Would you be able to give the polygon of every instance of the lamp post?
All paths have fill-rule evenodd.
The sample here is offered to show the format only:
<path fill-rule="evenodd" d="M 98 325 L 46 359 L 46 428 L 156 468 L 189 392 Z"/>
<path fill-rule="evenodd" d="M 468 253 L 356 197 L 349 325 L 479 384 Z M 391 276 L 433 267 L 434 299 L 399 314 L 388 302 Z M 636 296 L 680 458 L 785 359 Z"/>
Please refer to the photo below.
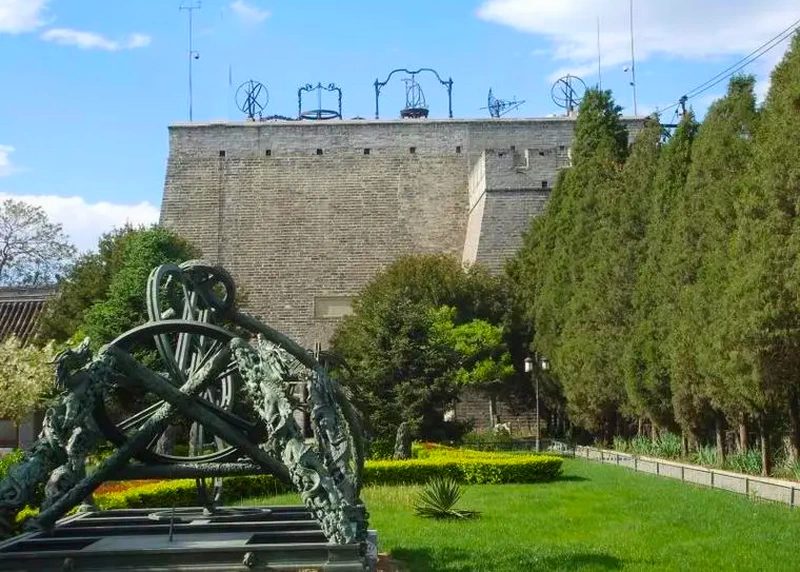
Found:
<path fill-rule="evenodd" d="M 535 448 L 538 453 L 540 450 L 540 420 L 539 405 L 540 401 L 539 396 L 539 379 L 534 370 L 535 359 L 528 357 L 524 359 L 524 370 L 526 373 L 530 373 L 534 381 L 535 389 L 535 395 L 536 407 L 535 411 L 536 417 L 536 435 Z M 539 356 L 539 365 L 542 371 L 546 371 L 549 370 L 549 362 L 544 356 Z"/>

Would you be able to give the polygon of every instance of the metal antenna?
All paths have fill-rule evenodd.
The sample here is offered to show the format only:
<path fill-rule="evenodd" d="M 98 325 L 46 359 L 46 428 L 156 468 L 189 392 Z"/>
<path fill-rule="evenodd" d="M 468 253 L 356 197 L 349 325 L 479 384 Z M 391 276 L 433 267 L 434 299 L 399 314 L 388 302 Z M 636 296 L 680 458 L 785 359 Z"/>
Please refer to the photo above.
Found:
<path fill-rule="evenodd" d="M 631 83 L 633 94 L 634 116 L 638 116 L 636 87 L 635 66 L 634 41 L 634 31 L 633 8 L 633 0 L 630 0 L 630 30 L 631 52 Z"/>
<path fill-rule="evenodd" d="M 601 60 L 601 55 L 600 32 L 600 19 L 598 15 L 597 20 L 597 45 L 598 67 L 598 88 L 602 91 L 602 83 Z"/>
<path fill-rule="evenodd" d="M 185 4 L 181 2 L 179 10 L 188 12 L 188 81 L 189 103 L 189 121 L 193 121 L 193 99 L 192 76 L 192 64 L 194 59 L 199 59 L 199 52 L 194 51 L 193 46 L 193 11 L 202 8 L 201 0 L 197 0 L 196 3 Z"/>

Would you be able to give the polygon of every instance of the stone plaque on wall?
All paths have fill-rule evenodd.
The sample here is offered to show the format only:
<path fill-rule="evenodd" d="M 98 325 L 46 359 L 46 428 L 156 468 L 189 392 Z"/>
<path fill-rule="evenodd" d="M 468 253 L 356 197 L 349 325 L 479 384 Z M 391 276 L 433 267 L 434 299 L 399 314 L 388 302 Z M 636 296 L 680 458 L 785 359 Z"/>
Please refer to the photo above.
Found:
<path fill-rule="evenodd" d="M 351 305 L 353 298 L 352 296 L 317 296 L 314 300 L 314 318 L 341 318 L 352 313 Z"/>

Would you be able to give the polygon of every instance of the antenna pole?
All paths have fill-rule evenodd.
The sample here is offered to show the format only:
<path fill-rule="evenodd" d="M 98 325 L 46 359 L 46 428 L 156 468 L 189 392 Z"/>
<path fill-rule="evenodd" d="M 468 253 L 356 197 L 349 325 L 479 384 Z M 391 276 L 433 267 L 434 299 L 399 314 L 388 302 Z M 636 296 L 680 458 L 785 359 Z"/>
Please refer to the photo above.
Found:
<path fill-rule="evenodd" d="M 602 83 L 601 60 L 601 56 L 600 33 L 600 20 L 598 15 L 597 20 L 597 45 L 598 67 L 598 86 L 601 91 L 602 89 Z"/>
<path fill-rule="evenodd" d="M 193 121 L 193 83 L 192 79 L 193 64 L 193 60 L 199 57 L 199 53 L 193 50 L 193 11 L 201 8 L 201 0 L 197 0 L 196 3 L 185 5 L 182 2 L 178 9 L 188 11 L 188 82 L 189 104 L 189 121 Z"/>
<path fill-rule="evenodd" d="M 633 7 L 633 0 L 630 0 L 630 29 L 631 51 L 631 83 L 633 95 L 634 116 L 638 116 L 637 101 L 637 94 L 635 70 L 634 34 Z"/>

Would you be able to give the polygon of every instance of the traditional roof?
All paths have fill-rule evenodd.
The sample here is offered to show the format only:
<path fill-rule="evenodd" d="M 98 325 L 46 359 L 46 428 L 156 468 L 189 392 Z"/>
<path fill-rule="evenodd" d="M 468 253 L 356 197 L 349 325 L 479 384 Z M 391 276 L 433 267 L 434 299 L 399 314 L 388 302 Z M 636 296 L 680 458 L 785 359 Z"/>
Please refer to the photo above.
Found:
<path fill-rule="evenodd" d="M 0 341 L 11 335 L 15 335 L 21 339 L 23 343 L 27 343 L 33 336 L 46 300 L 55 293 L 55 287 L 12 287 L 0 288 Z"/>

